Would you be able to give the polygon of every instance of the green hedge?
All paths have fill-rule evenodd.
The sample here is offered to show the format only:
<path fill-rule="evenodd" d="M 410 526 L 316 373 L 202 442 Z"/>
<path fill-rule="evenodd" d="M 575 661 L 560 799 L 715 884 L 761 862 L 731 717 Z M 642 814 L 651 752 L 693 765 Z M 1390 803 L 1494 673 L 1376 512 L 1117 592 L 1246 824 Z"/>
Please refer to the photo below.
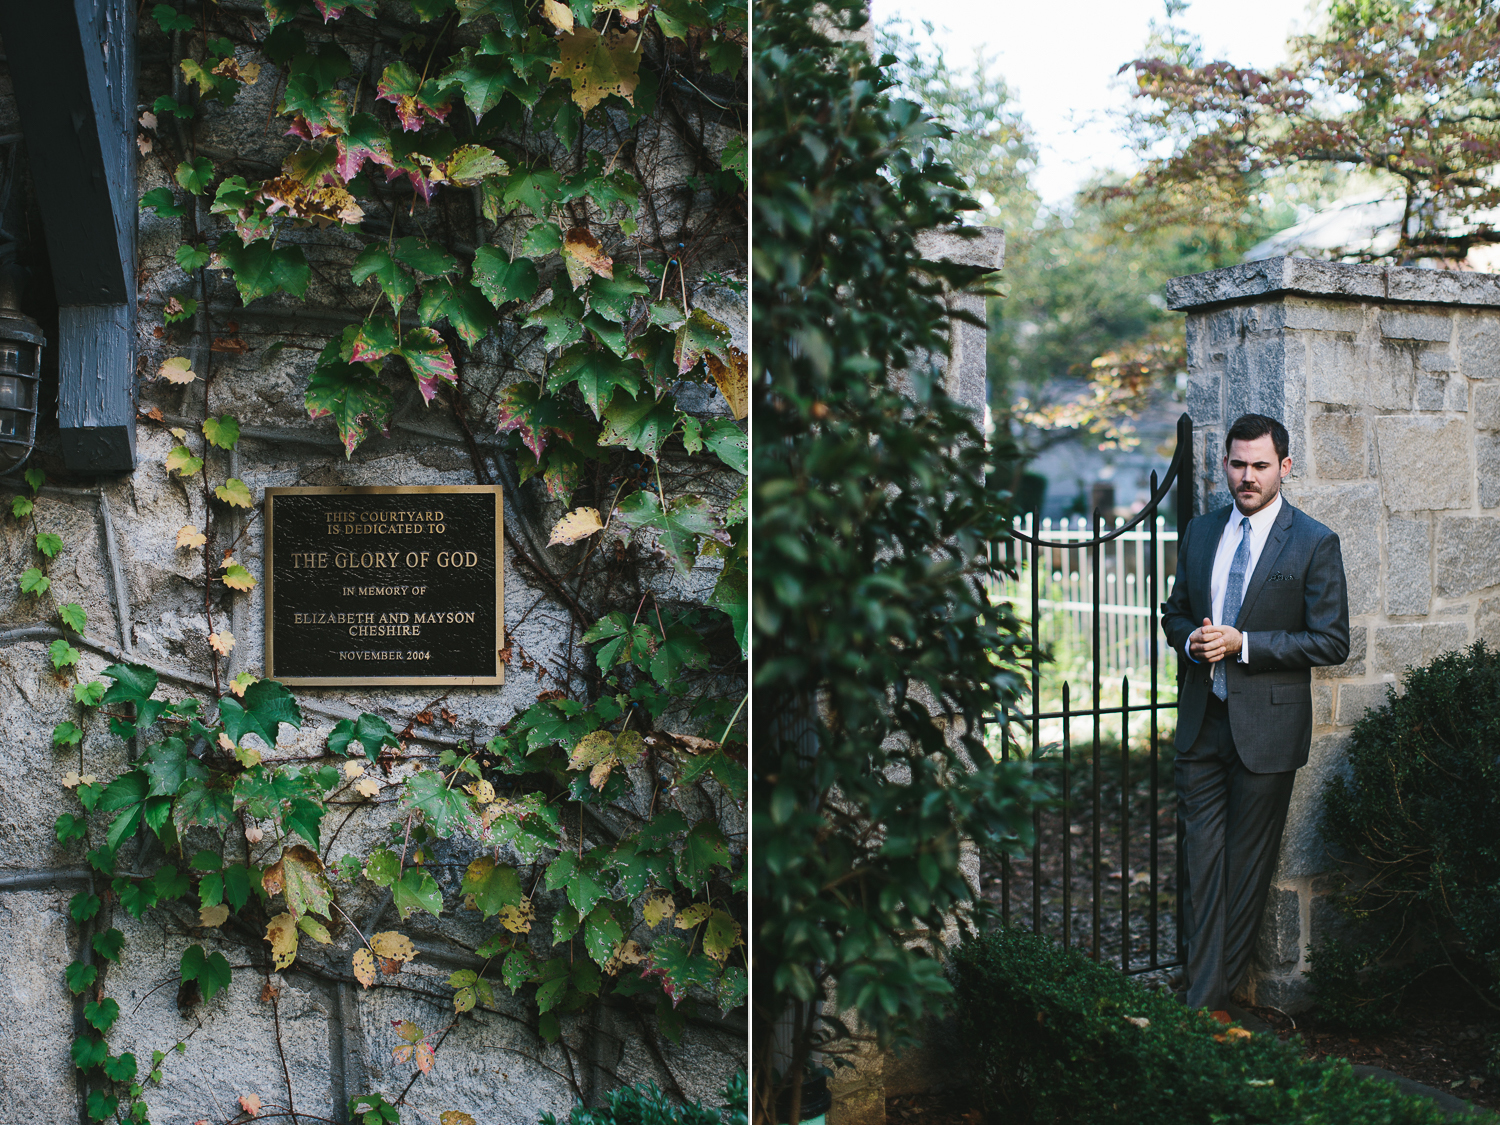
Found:
<path fill-rule="evenodd" d="M 1008 1125 L 1408 1125 L 1435 1125 L 1446 1118 L 1432 1103 L 1400 1094 L 1388 1084 L 1355 1078 L 1347 1063 L 1303 1062 L 1293 1048 L 1268 1035 L 1230 1035 L 1204 1012 L 1187 1009 L 1165 994 L 1149 992 L 1118 973 L 1049 940 L 1013 930 L 995 930 L 963 945 L 953 966 L 961 1037 L 971 1055 L 971 1071 L 990 1120 Z"/>
<path fill-rule="evenodd" d="M 695 1102 L 683 1105 L 671 1101 L 652 1083 L 610 1091 L 606 1106 L 591 1109 L 578 1104 L 574 1107 L 566 1125 L 747 1125 L 748 1085 L 746 1073 L 740 1072 L 731 1078 L 722 1094 L 726 1107 L 715 1111 Z M 540 1118 L 542 1125 L 559 1125 L 553 1115 L 549 1113 Z"/>

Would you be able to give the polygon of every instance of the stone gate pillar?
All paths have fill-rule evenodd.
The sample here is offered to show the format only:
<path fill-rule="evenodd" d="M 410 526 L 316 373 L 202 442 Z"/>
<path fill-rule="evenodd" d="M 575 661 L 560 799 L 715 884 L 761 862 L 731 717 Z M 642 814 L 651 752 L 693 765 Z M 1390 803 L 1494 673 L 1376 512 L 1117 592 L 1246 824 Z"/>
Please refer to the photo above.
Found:
<path fill-rule="evenodd" d="M 1327 896 L 1336 884 L 1318 829 L 1323 786 L 1343 765 L 1352 723 L 1400 684 L 1404 669 L 1481 639 L 1500 644 L 1500 276 L 1277 258 L 1175 279 L 1166 287 L 1169 306 L 1187 312 L 1188 410 L 1194 423 L 1197 511 L 1229 503 L 1220 465 L 1224 430 L 1240 414 L 1251 410 L 1280 418 L 1289 431 L 1293 471 L 1284 488 L 1291 502 L 1339 533 L 1347 573 L 1352 645 L 1345 665 L 1313 670 L 1314 733 L 1310 761 L 1300 772 L 1246 999 L 1290 1011 L 1308 1005 L 1307 952 L 1337 921 Z"/>

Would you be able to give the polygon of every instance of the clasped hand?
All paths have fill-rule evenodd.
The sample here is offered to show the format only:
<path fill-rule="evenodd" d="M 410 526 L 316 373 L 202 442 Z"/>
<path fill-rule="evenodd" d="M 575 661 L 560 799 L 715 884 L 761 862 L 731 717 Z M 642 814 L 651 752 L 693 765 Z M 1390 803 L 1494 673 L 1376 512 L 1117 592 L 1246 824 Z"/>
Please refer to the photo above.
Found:
<path fill-rule="evenodd" d="M 1216 662 L 1237 656 L 1243 647 L 1242 634 L 1232 627 L 1225 625 L 1215 625 L 1206 617 L 1202 625 L 1189 636 L 1189 651 L 1194 660 Z"/>

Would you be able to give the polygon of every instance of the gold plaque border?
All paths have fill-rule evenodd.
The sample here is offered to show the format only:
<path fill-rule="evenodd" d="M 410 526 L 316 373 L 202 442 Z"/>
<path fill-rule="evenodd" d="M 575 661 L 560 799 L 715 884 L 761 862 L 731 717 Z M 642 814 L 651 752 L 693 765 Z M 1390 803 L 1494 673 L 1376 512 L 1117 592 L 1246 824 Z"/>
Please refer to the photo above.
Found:
<path fill-rule="evenodd" d="M 503 494 L 499 485 L 418 485 L 414 486 L 379 486 L 277 487 L 264 489 L 263 516 L 265 524 L 265 565 L 264 645 L 266 677 L 290 686 L 354 687 L 359 686 L 390 687 L 441 685 L 450 686 L 495 686 L 504 684 L 504 664 L 496 648 L 494 674 L 490 676 L 356 677 L 315 676 L 277 677 L 274 670 L 274 500 L 276 496 L 319 495 L 483 494 L 493 494 L 495 504 L 496 562 L 495 584 L 497 645 L 504 647 L 504 557 Z"/>

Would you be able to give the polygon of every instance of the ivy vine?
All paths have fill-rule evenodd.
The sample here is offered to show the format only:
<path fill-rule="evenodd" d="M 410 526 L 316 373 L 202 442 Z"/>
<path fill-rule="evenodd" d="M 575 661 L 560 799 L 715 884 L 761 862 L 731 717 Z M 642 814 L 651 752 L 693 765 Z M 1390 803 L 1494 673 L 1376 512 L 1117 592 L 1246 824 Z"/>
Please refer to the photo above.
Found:
<path fill-rule="evenodd" d="M 533 997 L 538 1037 L 558 1043 L 566 1017 L 610 997 L 651 1013 L 663 1034 L 679 1039 L 696 1004 L 733 1012 L 745 1003 L 742 714 L 746 698 L 746 359 L 723 322 L 695 301 L 705 285 L 743 291 L 745 6 L 724 0 L 557 0 L 267 1 L 259 6 L 154 6 L 149 17 L 174 48 L 173 82 L 140 117 L 139 150 L 171 180 L 142 194 L 143 210 L 180 223 L 179 276 L 162 302 L 156 382 L 201 393 L 202 418 L 190 425 L 153 407 L 142 414 L 175 438 L 164 464 L 204 517 L 177 532 L 176 549 L 198 556 L 210 691 L 169 698 L 157 668 L 121 659 L 88 683 L 76 675 L 88 621 L 81 604 L 57 602 L 46 564 L 64 544 L 34 523 L 44 476 L 32 468 L 12 515 L 31 521 L 38 560 L 20 582 L 63 626 L 49 651 L 54 674 L 70 682 L 77 713 L 52 733 L 78 806 L 56 820 L 57 841 L 84 847 L 95 883 L 69 903 L 87 946 L 65 975 L 88 1027 L 71 1046 L 94 1120 L 149 1121 L 147 1094 L 188 1041 L 161 1045 L 147 1062 L 109 1046 L 122 1009 L 109 994 L 109 970 L 131 951 L 112 914 L 193 913 L 202 936 L 180 956 L 179 1007 L 212 1001 L 240 971 L 219 945 L 245 946 L 273 1004 L 276 973 L 296 967 L 377 988 L 420 954 L 404 926 L 415 915 L 481 917 L 494 928 L 474 952 L 483 966 L 450 975 L 452 1011 L 441 1028 L 402 1021 L 394 1061 L 440 1080 L 443 1036 L 468 1013 L 495 1006 L 499 988 Z M 292 336 L 283 346 L 316 351 L 304 394 L 309 419 L 330 419 L 348 458 L 390 425 L 410 376 L 423 403 L 449 411 L 466 436 L 476 478 L 541 492 L 506 508 L 520 522 L 551 511 L 549 537 L 511 536 L 516 557 L 572 617 L 562 656 L 542 670 L 553 685 L 484 742 L 433 739 L 431 707 L 402 721 L 367 713 L 337 722 L 316 755 L 291 751 L 282 736 L 304 726 L 304 707 L 283 684 L 225 668 L 235 645 L 229 606 L 258 582 L 241 559 L 255 516 L 255 494 L 232 470 L 244 434 L 235 415 L 210 412 L 217 354 L 244 355 L 235 307 L 306 299 L 315 278 L 350 307 L 347 327 L 313 346 Z M 268 83 L 290 146 L 275 169 L 202 143 L 200 134 L 257 83 Z M 391 836 L 364 854 L 330 855 L 343 823 L 362 810 L 388 816 Z M 134 748 L 126 771 L 107 779 L 86 773 L 85 737 L 104 728 Z M 363 1123 L 399 1122 L 406 1088 L 357 1095 L 347 1112 Z M 388 894 L 387 928 L 359 924 L 345 909 L 352 892 Z M 434 871 L 442 850 L 472 856 L 449 902 Z M 241 1111 L 323 1120 L 295 1109 L 289 1077 L 285 1105 L 246 1090 Z M 347 285 L 307 250 L 330 240 L 348 251 Z M 353 947 L 342 970 L 307 961 L 309 946 Z M 675 136 L 671 157 L 643 161 L 644 133 Z M 473 434 L 481 416 L 498 434 L 484 449 Z M 506 662 L 537 663 L 507 636 Z M 195 335 L 213 344 L 178 355 Z M 719 392 L 731 416 L 705 405 Z M 473 1120 L 455 1108 L 444 1125 Z"/>

